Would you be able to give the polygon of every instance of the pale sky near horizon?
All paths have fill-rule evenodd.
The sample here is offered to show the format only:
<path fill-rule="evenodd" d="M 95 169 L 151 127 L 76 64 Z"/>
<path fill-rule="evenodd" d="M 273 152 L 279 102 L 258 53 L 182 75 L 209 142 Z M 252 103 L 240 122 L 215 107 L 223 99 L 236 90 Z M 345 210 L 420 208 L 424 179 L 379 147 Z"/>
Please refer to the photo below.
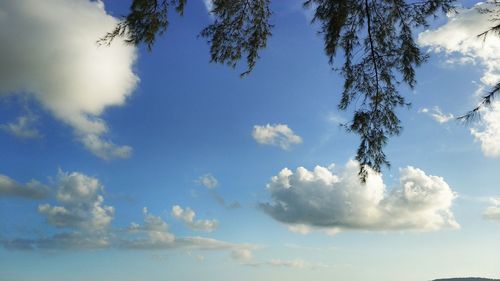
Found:
<path fill-rule="evenodd" d="M 113 28 L 119 16 L 127 13 L 129 1 L 47 0 L 0 0 L 0 227 L 0 281 L 126 280 L 263 280 L 362 280 L 413 281 L 462 276 L 500 277 L 500 100 L 482 114 L 482 120 L 465 126 L 454 119 L 476 105 L 479 96 L 500 79 L 500 38 L 492 35 L 483 40 L 475 37 L 493 22 L 477 8 L 497 8 L 491 2 L 458 1 L 457 14 L 442 15 L 431 22 L 429 29 L 414 34 L 421 48 L 431 56 L 417 71 L 417 85 L 413 90 L 402 84 L 399 89 L 413 106 L 398 110 L 404 129 L 401 135 L 390 139 L 385 149 L 392 166 L 378 174 L 372 173 L 364 186 L 357 179 L 358 164 L 353 161 L 359 138 L 346 132 L 338 125 L 350 119 L 352 109 L 342 113 L 337 110 L 343 80 L 328 64 L 318 27 L 310 24 L 311 13 L 302 9 L 300 1 L 272 1 L 274 31 L 252 74 L 242 80 L 238 75 L 243 69 L 209 63 L 209 46 L 197 35 L 212 19 L 203 0 L 189 0 L 184 17 L 172 14 L 168 31 L 156 41 L 152 52 L 116 42 L 109 47 L 95 45 L 98 38 Z"/>

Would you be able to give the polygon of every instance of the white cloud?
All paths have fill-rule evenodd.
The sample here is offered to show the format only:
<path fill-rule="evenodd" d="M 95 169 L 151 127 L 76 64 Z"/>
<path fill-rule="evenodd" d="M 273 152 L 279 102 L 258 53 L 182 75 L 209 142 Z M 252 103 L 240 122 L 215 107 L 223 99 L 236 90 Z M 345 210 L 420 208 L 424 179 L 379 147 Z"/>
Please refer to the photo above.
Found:
<path fill-rule="evenodd" d="M 420 109 L 418 113 L 423 113 L 428 115 L 433 118 L 436 122 L 441 123 L 441 124 L 446 123 L 455 119 L 454 115 L 450 113 L 447 114 L 443 113 L 439 106 L 435 106 L 431 109 L 425 108 Z"/>
<path fill-rule="evenodd" d="M 170 232 L 168 224 L 162 219 L 149 213 L 147 208 L 143 208 L 144 221 L 143 226 L 132 222 L 129 228 L 129 232 L 133 234 L 139 233 L 141 238 L 135 239 L 127 239 L 123 240 L 118 244 L 121 244 L 121 247 L 128 248 L 150 249 L 154 249 L 159 247 L 163 248 L 165 247 L 172 247 L 175 240 L 175 235 Z"/>
<path fill-rule="evenodd" d="M 38 208 L 39 213 L 45 216 L 48 223 L 56 227 L 73 228 L 86 232 L 100 231 L 105 229 L 110 223 L 114 216 L 114 207 L 103 205 L 104 201 L 104 197 L 100 194 L 103 190 L 102 186 L 97 179 L 77 172 L 67 173 L 60 171 L 58 175 L 58 189 L 56 197 L 61 206 L 55 206 L 48 204 L 41 204 Z"/>
<path fill-rule="evenodd" d="M 192 209 L 188 207 L 184 209 L 178 205 L 174 205 L 171 212 L 172 216 L 177 219 L 182 221 L 190 228 L 194 230 L 200 231 L 211 232 L 217 228 L 219 224 L 217 220 L 195 220 L 196 213 Z"/>
<path fill-rule="evenodd" d="M 212 11 L 214 7 L 213 0 L 203 0 L 204 5 L 207 11 L 211 14 L 211 10 Z"/>
<path fill-rule="evenodd" d="M 267 186 L 267 190 L 272 198 L 272 203 L 264 203 L 259 206 L 273 218 L 290 226 L 298 227 L 301 232 L 305 232 L 316 229 L 324 230 L 329 234 L 334 234 L 340 231 L 352 229 L 375 230 L 435 230 L 445 227 L 459 228 L 450 209 L 455 195 L 444 179 L 440 177 L 427 175 L 420 169 L 409 167 L 400 170 L 400 184 L 388 192 L 380 174 L 370 171 L 366 184 L 361 184 L 358 176 L 359 166 L 356 161 L 350 161 L 336 173 L 332 170 L 321 166 L 316 166 L 312 172 L 300 166 L 295 172 L 285 168 L 277 175 L 272 177 Z"/>
<path fill-rule="evenodd" d="M 462 64 L 471 62 L 483 64 L 485 71 L 481 80 L 484 84 L 491 85 L 495 84 L 500 78 L 500 55 L 498 51 L 498 47 L 500 43 L 500 37 L 491 34 L 485 38 L 479 38 L 478 35 L 489 29 L 495 23 L 491 21 L 491 15 L 496 13 L 481 13 L 479 9 L 491 9 L 496 12 L 500 9 L 497 4 L 490 3 L 479 3 L 469 9 L 458 9 L 458 13 L 452 13 L 448 15 L 448 22 L 439 28 L 433 31 L 428 30 L 419 34 L 418 41 L 420 45 L 429 47 L 433 52 L 444 52 L 448 55 L 460 55 L 460 60 L 451 60 Z"/>
<path fill-rule="evenodd" d="M 114 27 L 118 20 L 105 12 L 103 3 L 99 1 L 77 0 L 51 0 L 47 1 L 24 0 L 20 1 L 0 1 L 0 37 L 2 41 L 0 48 L 0 95 L 12 93 L 27 94 L 36 100 L 57 118 L 73 128 L 76 136 L 83 145 L 94 154 L 105 159 L 129 157 L 132 151 L 131 147 L 117 145 L 105 138 L 109 127 L 99 116 L 109 107 L 123 105 L 134 89 L 139 79 L 133 72 L 132 67 L 136 58 L 136 48 L 117 42 L 109 47 L 99 47 L 95 42 Z"/>
<path fill-rule="evenodd" d="M 251 262 L 243 263 L 243 265 L 255 267 L 267 266 L 274 267 L 294 268 L 299 269 L 309 269 L 328 268 L 329 266 L 325 264 L 321 263 L 312 263 L 301 259 L 283 260 L 281 259 L 272 259 L 267 261 Z"/>
<path fill-rule="evenodd" d="M 114 217 L 114 207 L 104 205 L 103 187 L 98 179 L 77 172 L 67 173 L 60 171 L 56 180 L 57 190 L 55 198 L 60 205 L 41 204 L 38 209 L 39 213 L 45 217 L 49 225 L 59 228 L 64 228 L 63 232 L 57 232 L 48 236 L 44 235 L 33 238 L 14 238 L 0 237 L 0 243 L 5 249 L 21 250 L 54 249 L 58 250 L 79 249 L 103 249 L 107 248 L 147 250 L 168 249 L 176 249 L 188 251 L 225 251 L 229 253 L 246 253 L 258 247 L 256 245 L 230 242 L 199 236 L 178 237 L 170 231 L 169 226 L 160 216 L 156 216 L 150 213 L 147 208 L 143 208 L 143 220 L 141 224 L 132 222 L 127 228 L 109 227 Z M 20 196 L 34 198 L 41 198 L 47 196 L 37 190 L 24 191 L 25 189 L 38 188 L 39 182 L 33 181 L 23 187 L 4 175 L 0 175 L 0 196 Z M 218 222 L 214 220 L 195 220 L 195 213 L 189 208 L 183 209 L 178 206 L 173 208 L 174 214 L 190 226 L 198 230 L 211 231 L 217 226 Z M 202 256 L 198 255 L 197 260 L 202 261 Z"/>
<path fill-rule="evenodd" d="M 481 124 L 474 128 L 471 128 L 471 132 L 474 137 L 481 143 L 481 148 L 484 154 L 485 155 L 491 157 L 500 157 L 500 102 L 492 102 L 492 105 L 490 109 L 483 110 L 481 118 L 482 120 Z"/>
<path fill-rule="evenodd" d="M 241 249 L 234 249 L 231 253 L 231 258 L 238 261 L 248 261 L 252 259 L 253 257 L 252 251 L 249 249 L 243 248 L 239 248 Z"/>
<path fill-rule="evenodd" d="M 217 187 L 218 185 L 218 181 L 212 174 L 208 173 L 208 174 L 203 175 L 198 178 L 197 183 L 198 183 L 204 186 L 209 189 L 213 189 Z"/>
<path fill-rule="evenodd" d="M 483 214 L 483 218 L 488 220 L 492 220 L 500 222 L 500 197 L 498 198 L 490 198 L 490 200 L 491 206 L 486 209 Z"/>
<path fill-rule="evenodd" d="M 133 237 L 121 237 L 115 241 L 115 246 L 124 249 L 181 249 L 191 251 L 201 250 L 202 251 L 234 251 L 242 249 L 255 249 L 256 245 L 244 244 L 237 244 L 205 237 L 194 236 L 186 237 L 177 237 L 170 232 L 168 224 L 164 220 L 157 216 L 151 215 L 145 207 L 144 210 L 144 222 L 142 225 L 134 223 L 128 228 L 127 234 Z"/>
<path fill-rule="evenodd" d="M 329 112 L 327 115 L 326 120 L 330 123 L 334 124 L 335 125 L 341 125 L 346 123 L 347 121 L 344 117 L 340 116 L 337 112 Z"/>
<path fill-rule="evenodd" d="M 10 239 L 0 238 L 0 242 L 6 249 L 19 250 L 54 249 L 60 250 L 77 249 L 100 249 L 113 248 L 131 250 L 174 250 L 176 249 L 188 251 L 226 251 L 230 253 L 256 249 L 257 245 L 234 243 L 203 237 L 194 236 L 188 237 L 177 237 L 170 231 L 169 226 L 161 217 L 151 214 L 147 208 L 143 208 L 143 214 L 144 218 L 142 224 L 135 223 L 131 223 L 129 227 L 125 229 L 107 228 L 100 231 L 89 232 L 81 228 L 79 224 L 65 224 L 70 228 L 76 228 L 69 232 L 57 233 L 51 236 L 44 236 L 33 239 L 28 239 L 18 238 Z"/>
<path fill-rule="evenodd" d="M 433 31 L 425 31 L 419 35 L 419 43 L 423 46 L 428 46 L 433 51 L 438 53 L 443 52 L 448 56 L 453 56 L 446 62 L 448 63 L 480 65 L 485 69 L 481 79 L 482 84 L 476 92 L 478 96 L 484 94 L 484 89 L 495 85 L 500 79 L 500 53 L 498 47 L 500 44 L 500 37 L 495 34 L 490 34 L 485 38 L 480 38 L 477 36 L 487 30 L 496 23 L 491 21 L 493 15 L 500 13 L 500 6 L 490 2 L 482 2 L 469 9 L 459 9 L 458 13 L 449 15 L 448 22 L 439 28 Z M 483 111 L 484 121 L 474 128 L 471 129 L 471 133 L 481 144 L 483 153 L 487 156 L 496 157 L 500 157 L 500 101 L 494 101 L 492 107 Z M 480 9 L 490 9 L 492 13 L 482 13 Z"/>
<path fill-rule="evenodd" d="M 24 139 L 31 139 L 40 138 L 41 135 L 34 125 L 38 122 L 36 116 L 32 115 L 27 115 L 23 116 L 19 116 L 15 122 L 4 124 L 0 124 L 0 128 L 10 134 L 16 137 Z"/>
<path fill-rule="evenodd" d="M 289 149 L 293 145 L 302 143 L 302 138 L 294 133 L 286 124 L 274 124 L 272 125 L 268 124 L 266 125 L 255 125 L 252 134 L 253 138 L 260 144 L 278 146 L 285 150 Z"/>
<path fill-rule="evenodd" d="M 42 199 L 48 197 L 50 194 L 50 189 L 46 186 L 35 180 L 31 180 L 31 181 L 25 184 L 21 184 L 17 182 L 9 177 L 5 175 L 0 174 L 0 197 L 17 197 L 33 199 Z"/>

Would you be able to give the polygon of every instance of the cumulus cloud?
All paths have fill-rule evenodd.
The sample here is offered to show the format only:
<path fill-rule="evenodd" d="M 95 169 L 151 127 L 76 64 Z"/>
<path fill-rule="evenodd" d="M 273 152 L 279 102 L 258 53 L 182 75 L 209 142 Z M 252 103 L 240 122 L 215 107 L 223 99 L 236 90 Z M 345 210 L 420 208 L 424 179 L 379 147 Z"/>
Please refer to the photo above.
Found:
<path fill-rule="evenodd" d="M 57 201 L 63 205 L 57 206 L 46 204 L 39 205 L 38 209 L 39 213 L 45 216 L 49 224 L 57 227 L 74 228 L 89 232 L 103 230 L 109 225 L 114 216 L 114 207 L 104 205 L 104 198 L 101 194 L 103 190 L 101 183 L 95 178 L 77 172 L 67 173 L 60 171 L 58 175 L 58 190 L 56 194 Z"/>
<path fill-rule="evenodd" d="M 141 224 L 132 222 L 129 227 L 123 229 L 115 228 L 108 228 L 97 231 L 90 232 L 82 230 L 79 224 L 72 224 L 69 232 L 57 233 L 51 236 L 44 236 L 32 239 L 17 238 L 11 239 L 0 239 L 0 243 L 7 249 L 14 250 L 30 250 L 43 249 L 62 250 L 77 249 L 81 250 L 94 249 L 104 249 L 113 248 L 127 250 L 184 250 L 189 252 L 194 251 L 225 251 L 232 254 L 236 252 L 241 253 L 246 253 L 258 247 L 252 244 L 236 243 L 229 242 L 206 237 L 193 236 L 183 237 L 178 237 L 171 232 L 169 226 L 165 220 L 158 216 L 151 214 L 147 208 L 143 208 L 143 221 Z"/>
<path fill-rule="evenodd" d="M 98 117 L 109 107 L 123 105 L 134 89 L 139 79 L 133 72 L 132 67 L 136 58 L 136 48 L 118 42 L 109 47 L 99 47 L 95 42 L 115 26 L 119 20 L 107 14 L 101 1 L 75 0 L 52 0 L 46 1 L 25 0 L 21 1 L 0 1 L 0 36 L 3 40 L 0 49 L 0 94 L 27 94 L 38 102 L 56 118 L 72 127 L 78 140 L 89 150 L 96 155 L 105 159 L 129 157 L 132 151 L 131 147 L 117 145 L 105 137 L 109 130 L 105 121 Z M 20 132 L 25 129 L 28 121 L 22 119 L 15 123 L 6 126 L 7 130 Z"/>
<path fill-rule="evenodd" d="M 170 232 L 168 224 L 160 217 L 150 214 L 146 208 L 144 208 L 144 224 L 132 223 L 127 230 L 128 237 L 122 237 L 116 240 L 116 245 L 118 248 L 129 249 L 181 249 L 189 251 L 221 250 L 230 252 L 242 249 L 246 249 L 250 250 L 256 248 L 256 245 L 246 244 L 242 244 L 232 243 L 211 238 L 195 236 L 181 237 L 177 237 Z"/>
<path fill-rule="evenodd" d="M 252 135 L 255 141 L 260 144 L 278 146 L 283 149 L 286 150 L 290 148 L 293 145 L 302 143 L 302 138 L 294 133 L 286 124 L 274 124 L 272 125 L 268 124 L 266 125 L 255 125 L 253 129 Z"/>
<path fill-rule="evenodd" d="M 0 237 L 0 243 L 4 248 L 12 250 L 34 250 L 41 249 L 62 250 L 77 249 L 81 250 L 90 249 L 105 249 L 114 248 L 118 249 L 139 250 L 176 249 L 188 251 L 224 251 L 230 253 L 246 253 L 258 247 L 256 245 L 240 243 L 234 243 L 206 237 L 195 236 L 179 237 L 172 233 L 166 221 L 159 216 L 151 214 L 147 208 L 143 208 L 143 223 L 132 222 L 128 227 L 111 227 L 111 223 L 114 218 L 115 212 L 115 207 L 104 205 L 103 187 L 99 180 L 79 172 L 68 173 L 60 171 L 53 183 L 57 192 L 53 195 L 58 204 L 40 204 L 38 208 L 39 214 L 45 217 L 48 225 L 63 230 L 60 232 L 56 231 L 50 235 L 39 234 L 30 238 L 13 237 L 15 238 Z M 32 198 L 42 198 L 48 195 L 39 191 L 38 186 L 48 189 L 35 181 L 31 181 L 30 184 L 22 185 L 17 183 L 6 176 L 0 175 L 0 196 L 20 196 Z M 192 228 L 197 230 L 208 231 L 214 230 L 219 223 L 215 220 L 195 220 L 196 214 L 189 208 L 184 209 L 179 206 L 174 206 L 172 214 Z"/>
<path fill-rule="evenodd" d="M 153 215 L 149 213 L 147 208 L 143 208 L 144 221 L 142 225 L 135 223 L 131 223 L 127 231 L 132 234 L 138 234 L 141 238 L 124 240 L 120 242 L 120 246 L 125 248 L 154 249 L 159 247 L 172 246 L 175 239 L 175 235 L 170 232 L 168 224 L 161 218 Z"/>
<path fill-rule="evenodd" d="M 450 113 L 447 114 L 443 113 L 439 106 L 435 106 L 431 109 L 427 108 L 423 108 L 419 110 L 419 113 L 423 113 L 430 116 L 431 117 L 437 122 L 442 124 L 451 121 L 455 119 L 454 115 Z"/>
<path fill-rule="evenodd" d="M 295 172 L 285 167 L 278 175 L 272 177 L 266 188 L 272 199 L 271 203 L 263 203 L 259 206 L 273 218 L 290 226 L 297 226 L 300 231 L 304 232 L 319 228 L 333 235 L 339 231 L 352 229 L 375 230 L 435 230 L 445 227 L 455 228 L 459 227 L 453 216 L 451 209 L 452 202 L 456 196 L 443 178 L 426 174 L 421 170 L 410 166 L 400 170 L 401 175 L 399 185 L 387 191 L 381 175 L 370 171 L 365 185 L 361 184 L 358 177 L 359 165 L 356 161 L 350 161 L 336 173 L 334 166 L 328 168 L 317 166 L 311 171 L 301 167 L 297 168 Z"/>
<path fill-rule="evenodd" d="M 208 173 L 208 174 L 203 175 L 198 178 L 197 183 L 198 183 L 204 186 L 209 189 L 213 189 L 217 187 L 218 185 L 218 181 L 212 174 Z"/>
<path fill-rule="evenodd" d="M 5 175 L 0 174 L 0 197 L 18 197 L 32 199 L 42 199 L 48 197 L 50 194 L 50 189 L 46 186 L 35 180 L 32 180 L 26 184 L 22 184 L 17 182 L 9 177 Z"/>
<path fill-rule="evenodd" d="M 482 2 L 469 9 L 458 9 L 458 13 L 448 14 L 448 22 L 439 28 L 433 31 L 426 31 L 420 34 L 418 40 L 421 45 L 429 47 L 431 51 L 438 53 L 444 53 L 450 58 L 446 63 L 463 64 L 474 64 L 480 65 L 484 68 L 484 72 L 481 78 L 482 85 L 480 85 L 477 94 L 479 95 L 483 94 L 485 88 L 495 85 L 500 79 L 500 52 L 497 50 L 500 45 L 500 37 L 494 34 L 481 38 L 477 36 L 487 30 L 494 25 L 491 16 L 500 12 L 500 7 L 494 3 L 490 2 Z M 487 156 L 496 157 L 500 156 L 500 106 L 500 101 L 494 101 L 492 108 L 483 110 L 484 121 L 479 123 L 476 127 L 471 129 L 471 133 L 481 144 L 483 153 Z M 482 13 L 480 9 L 489 9 L 493 13 Z"/>
<path fill-rule="evenodd" d="M 217 228 L 219 224 L 217 220 L 195 220 L 196 213 L 192 209 L 188 207 L 184 209 L 178 205 L 174 205 L 171 212 L 172 216 L 177 219 L 182 221 L 190 228 L 194 230 L 200 231 L 211 232 Z"/>
<path fill-rule="evenodd" d="M 500 222 L 500 197 L 498 198 L 490 198 L 489 200 L 491 204 L 491 206 L 486 209 L 483 214 L 483 218 L 488 220 L 492 220 Z"/>
<path fill-rule="evenodd" d="M 500 102 L 496 101 L 492 103 L 491 108 L 483 110 L 481 118 L 481 123 L 477 126 L 475 128 L 471 128 L 471 132 L 474 137 L 481 143 L 481 148 L 484 155 L 491 157 L 500 157 Z"/>
<path fill-rule="evenodd" d="M 35 125 L 37 122 L 37 117 L 33 115 L 24 115 L 17 118 L 15 122 L 11 122 L 6 124 L 0 124 L 0 128 L 6 132 L 18 138 L 25 139 L 33 139 L 40 138 L 41 135 Z"/>

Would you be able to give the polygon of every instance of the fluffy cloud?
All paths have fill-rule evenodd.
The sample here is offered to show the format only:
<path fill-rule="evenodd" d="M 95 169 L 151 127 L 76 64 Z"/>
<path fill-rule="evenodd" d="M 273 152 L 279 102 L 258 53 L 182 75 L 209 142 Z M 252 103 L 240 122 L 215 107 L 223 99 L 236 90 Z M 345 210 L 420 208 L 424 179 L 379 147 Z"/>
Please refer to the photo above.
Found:
<path fill-rule="evenodd" d="M 500 102 L 496 101 L 492 105 L 490 109 L 483 110 L 481 118 L 482 120 L 481 124 L 474 128 L 471 128 L 471 132 L 474 137 L 481 143 L 481 148 L 483 152 L 486 156 L 495 157 L 500 157 Z"/>
<path fill-rule="evenodd" d="M 500 222 L 500 198 L 490 198 L 490 200 L 491 206 L 486 209 L 483 214 L 483 218 L 489 220 L 494 220 Z"/>
<path fill-rule="evenodd" d="M 33 180 L 25 184 L 21 184 L 15 181 L 9 177 L 4 175 L 0 174 L 0 197 L 18 197 L 32 199 L 42 199 L 48 197 L 50 193 L 50 189 L 46 186 L 37 181 Z"/>
<path fill-rule="evenodd" d="M 418 113 L 423 113 L 428 115 L 433 118 L 436 122 L 443 124 L 455 119 L 454 115 L 450 113 L 448 114 L 444 114 L 440 108 L 441 107 L 436 106 L 431 109 L 425 108 L 420 109 Z"/>
<path fill-rule="evenodd" d="M 114 215 L 114 207 L 103 205 L 102 186 L 98 180 L 77 172 L 69 173 L 60 172 L 57 178 L 58 190 L 54 197 L 62 206 L 54 206 L 47 204 L 39 204 L 39 213 L 47 218 L 47 223 L 58 228 L 65 228 L 64 232 L 56 233 L 52 235 L 32 238 L 15 238 L 11 239 L 4 237 L 0 238 L 0 243 L 4 248 L 12 250 L 35 250 L 40 249 L 63 250 L 76 249 L 80 250 L 112 248 L 134 250 L 159 250 L 176 249 L 188 251 L 225 251 L 229 253 L 247 253 L 256 248 L 256 245 L 232 243 L 211 238 L 195 236 L 177 237 L 170 231 L 169 226 L 160 216 L 156 216 L 150 213 L 147 208 L 143 208 L 143 222 L 140 224 L 132 222 L 129 227 L 123 229 L 109 227 Z M 177 206 L 174 210 L 175 214 L 181 219 L 195 228 L 202 230 L 213 230 L 217 224 L 216 220 L 194 221 L 195 215 L 189 208 L 183 209 Z M 4 177 L 0 177 L 0 182 L 4 181 Z"/>
<path fill-rule="evenodd" d="M 420 34 L 418 40 L 420 45 L 429 47 L 433 52 L 443 52 L 449 55 L 458 55 L 460 59 L 448 61 L 450 62 L 465 63 L 478 63 L 484 65 L 485 71 L 481 80 L 484 84 L 491 85 L 495 84 L 500 78 L 500 55 L 498 52 L 498 46 L 500 43 L 500 38 L 492 34 L 485 39 L 476 37 L 494 25 L 490 17 L 495 13 L 482 13 L 480 9 L 490 9 L 497 12 L 499 8 L 495 3 L 479 3 L 469 9 L 458 9 L 457 13 L 450 13 L 448 16 L 448 22 L 439 28 L 433 31 L 428 30 Z"/>
<path fill-rule="evenodd" d="M 263 126 L 255 125 L 252 134 L 253 138 L 260 144 L 278 146 L 285 150 L 289 149 L 293 145 L 302 143 L 302 138 L 294 133 L 286 124 L 276 124 L 272 125 L 268 124 Z"/>
<path fill-rule="evenodd" d="M 251 249 L 257 248 L 253 245 L 245 244 L 237 244 L 210 238 L 194 236 L 195 237 L 177 237 L 172 233 L 170 232 L 168 224 L 160 217 L 151 215 L 145 207 L 144 209 L 144 223 L 142 224 L 132 223 L 126 232 L 130 237 L 122 237 L 116 240 L 116 247 L 124 249 L 181 249 L 189 251 L 202 250 L 215 250 L 236 251 L 244 249 L 253 250 Z"/>
<path fill-rule="evenodd" d="M 205 237 L 177 237 L 170 231 L 169 226 L 161 217 L 151 214 L 147 208 L 143 208 L 143 224 L 131 223 L 129 227 L 125 229 L 113 229 L 109 228 L 96 232 L 83 231 L 75 224 L 76 231 L 58 233 L 52 236 L 29 239 L 24 239 L 20 238 L 0 240 L 0 242 L 6 249 L 19 250 L 52 249 L 60 250 L 77 249 L 85 249 L 114 248 L 126 250 L 174 250 L 176 249 L 188 251 L 226 251 L 230 253 L 237 251 L 251 250 L 257 248 L 255 245 L 233 243 Z"/>
<path fill-rule="evenodd" d="M 97 231 L 105 229 L 114 217 L 114 207 L 103 205 L 104 199 L 100 193 L 102 192 L 102 186 L 96 178 L 90 177 L 80 173 L 65 173 L 60 171 L 58 177 L 58 189 L 56 198 L 63 206 L 55 206 L 48 204 L 39 205 L 38 209 L 39 213 L 45 216 L 48 223 L 56 227 L 75 228 L 84 231 Z"/>
<path fill-rule="evenodd" d="M 328 168 L 316 166 L 312 172 L 300 166 L 295 173 L 286 168 L 273 177 L 266 187 L 272 199 L 272 203 L 263 203 L 259 206 L 273 218 L 290 226 L 299 228 L 303 233 L 313 229 L 321 229 L 330 234 L 334 234 L 342 230 L 354 229 L 375 230 L 435 230 L 445 227 L 459 228 L 450 209 L 455 195 L 444 179 L 440 177 L 427 175 L 420 169 L 409 167 L 400 170 L 400 184 L 388 192 L 380 175 L 370 171 L 366 184 L 361 184 L 358 177 L 359 165 L 356 161 L 350 161 L 335 174 L 333 166 Z"/>
<path fill-rule="evenodd" d="M 32 115 L 27 115 L 23 116 L 19 116 L 15 122 L 0 125 L 0 129 L 1 129 L 10 134 L 16 137 L 24 139 L 33 139 L 41 137 L 41 135 L 37 129 L 33 126 L 36 124 L 37 120 L 36 116 Z"/>
<path fill-rule="evenodd" d="M 443 52 L 450 57 L 447 63 L 470 64 L 479 64 L 485 69 L 481 80 L 482 84 L 477 91 L 478 95 L 482 95 L 485 88 L 495 85 L 500 79 L 500 53 L 497 48 L 500 44 L 500 37 L 495 34 L 491 34 L 484 38 L 478 38 L 478 35 L 489 29 L 493 24 L 491 16 L 500 11 L 500 7 L 494 3 L 482 2 L 469 9 L 459 9 L 458 13 L 450 14 L 447 23 L 434 31 L 425 31 L 419 35 L 419 43 L 423 46 L 428 46 L 433 51 L 439 53 Z M 495 101 L 490 109 L 486 109 L 483 113 L 484 119 L 477 127 L 471 129 L 471 133 L 481 144 L 483 152 L 486 156 L 500 157 L 500 101 Z M 493 13 L 482 13 L 480 9 L 490 9 Z"/>
<path fill-rule="evenodd" d="M 96 178 L 77 172 L 68 173 L 60 171 L 54 183 L 57 192 L 53 195 L 58 205 L 40 204 L 38 209 L 39 213 L 45 217 L 48 225 L 58 228 L 63 228 L 62 232 L 55 231 L 53 235 L 40 235 L 29 238 L 14 238 L 0 237 L 0 243 L 4 248 L 14 250 L 27 250 L 48 249 L 57 250 L 80 249 L 105 249 L 110 248 L 136 250 L 177 249 L 187 251 L 225 251 L 229 253 L 241 253 L 248 254 L 252 250 L 258 248 L 254 245 L 228 242 L 206 237 L 193 236 L 179 237 L 172 233 L 167 222 L 160 217 L 150 213 L 147 208 L 143 208 L 143 223 L 132 223 L 127 228 L 110 227 L 115 212 L 114 207 L 104 205 L 103 186 Z M 49 195 L 49 188 L 42 185 L 35 181 L 25 185 L 18 184 L 6 176 L 0 175 L 0 196 L 20 196 L 32 198 L 42 198 Z M 216 228 L 218 222 L 214 220 L 195 220 L 196 214 L 191 209 L 174 206 L 172 213 L 176 218 L 180 219 L 190 227 L 197 230 L 210 231 Z"/>
<path fill-rule="evenodd" d="M 127 248 L 138 248 L 145 249 L 149 248 L 154 249 L 158 247 L 172 246 L 175 239 L 175 235 L 170 232 L 168 224 L 162 219 L 149 213 L 147 208 L 143 208 L 144 222 L 142 226 L 136 223 L 132 223 L 129 228 L 129 232 L 134 234 L 139 233 L 146 237 L 138 239 L 128 240 L 124 240 L 121 242 L 121 246 Z"/>
<path fill-rule="evenodd" d="M 47 1 L 24 0 L 20 1 L 0 1 L 0 36 L 3 40 L 0 49 L 0 95 L 12 93 L 27 94 L 36 100 L 56 118 L 71 126 L 80 142 L 94 154 L 104 159 L 128 157 L 132 151 L 131 147 L 116 145 L 105 137 L 109 129 L 106 122 L 98 117 L 109 107 L 123 105 L 134 89 L 139 79 L 133 72 L 132 67 L 136 58 L 136 48 L 117 42 L 109 47 L 99 47 L 95 42 L 115 26 L 118 20 L 107 14 L 101 1 L 75 0 L 51 0 Z M 7 125 L 8 130 L 21 132 L 20 128 L 26 127 L 26 120 L 18 120 L 17 124 Z"/>
<path fill-rule="evenodd" d="M 188 227 L 194 230 L 209 232 L 213 231 L 217 228 L 219 224 L 217 220 L 195 220 L 196 213 L 188 207 L 184 209 L 178 205 L 174 205 L 172 209 L 171 213 L 173 217 L 184 222 Z"/>
<path fill-rule="evenodd" d="M 209 189 L 213 189 L 217 187 L 218 185 L 218 181 L 212 174 L 208 173 L 208 174 L 203 175 L 198 178 L 197 182 L 202 185 Z"/>

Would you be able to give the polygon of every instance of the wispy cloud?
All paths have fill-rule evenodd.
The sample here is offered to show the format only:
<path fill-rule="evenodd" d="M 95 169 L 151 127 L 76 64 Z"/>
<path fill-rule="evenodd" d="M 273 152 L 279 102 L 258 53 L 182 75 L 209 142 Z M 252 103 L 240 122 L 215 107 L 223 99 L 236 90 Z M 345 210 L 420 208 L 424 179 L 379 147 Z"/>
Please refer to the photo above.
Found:
<path fill-rule="evenodd" d="M 225 199 L 221 196 L 217 190 L 218 185 L 219 187 L 219 182 L 217 178 L 210 173 L 208 173 L 199 177 L 196 181 L 199 184 L 205 187 L 210 190 L 210 194 L 215 201 L 221 206 L 229 210 L 232 210 L 241 208 L 241 206 L 239 202 L 235 201 L 231 203 L 228 204 Z"/>
<path fill-rule="evenodd" d="M 441 108 L 439 106 L 435 106 L 431 109 L 427 108 L 423 108 L 419 110 L 419 113 L 422 113 L 427 115 L 433 118 L 436 122 L 441 123 L 441 124 L 446 123 L 455 119 L 455 116 L 451 113 L 446 114 L 442 112 Z"/>
<path fill-rule="evenodd" d="M 22 184 L 17 182 L 11 178 L 5 175 L 0 174 L 0 197 L 18 197 L 30 199 L 41 199 L 46 198 L 52 193 L 49 187 L 35 180 L 32 180 L 26 184 Z"/>
<path fill-rule="evenodd" d="M 328 268 L 328 265 L 323 263 L 313 263 L 306 261 L 302 259 L 293 259 L 289 260 L 279 259 L 272 259 L 267 261 L 260 261 L 243 263 L 243 265 L 255 267 L 269 266 L 270 267 L 292 268 L 301 269 L 311 269 Z"/>
<path fill-rule="evenodd" d="M 10 134 L 18 138 L 25 139 L 33 139 L 40 138 L 41 135 L 36 126 L 38 119 L 35 115 L 31 114 L 20 116 L 15 120 L 17 121 L 0 125 L 0 129 L 1 129 Z"/>
<path fill-rule="evenodd" d="M 491 206 L 488 207 L 483 213 L 483 218 L 489 220 L 493 220 L 499 222 L 500 222 L 500 197 L 496 198 L 493 198 L 493 197 L 489 199 Z"/>
<path fill-rule="evenodd" d="M 226 203 L 226 200 L 215 190 L 213 190 L 210 192 L 213 199 L 222 207 L 223 207 L 228 210 L 233 210 L 238 209 L 242 207 L 240 203 L 236 201 L 234 201 L 231 203 Z"/>

